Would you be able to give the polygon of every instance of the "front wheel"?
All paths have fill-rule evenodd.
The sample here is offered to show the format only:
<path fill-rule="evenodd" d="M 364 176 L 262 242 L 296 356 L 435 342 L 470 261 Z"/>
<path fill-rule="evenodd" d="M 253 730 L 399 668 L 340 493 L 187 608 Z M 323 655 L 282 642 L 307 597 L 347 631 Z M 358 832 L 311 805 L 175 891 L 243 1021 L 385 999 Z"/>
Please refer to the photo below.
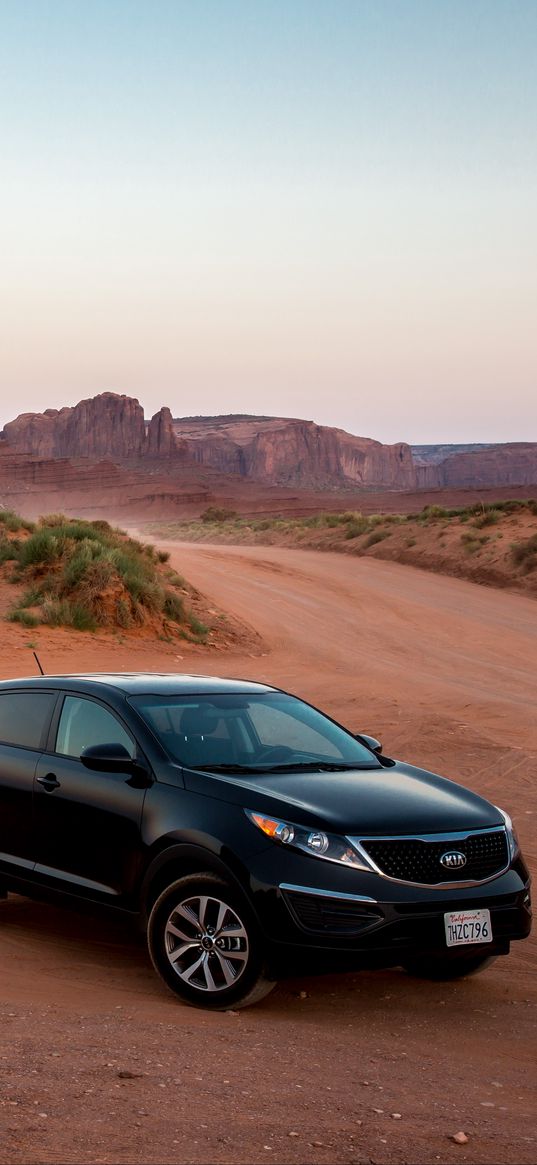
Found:
<path fill-rule="evenodd" d="M 426 979 L 440 981 L 448 981 L 476 974 L 484 970 L 494 962 L 496 955 L 474 955 L 473 956 L 452 958 L 444 957 L 417 958 L 406 961 L 403 965 L 408 974 Z"/>
<path fill-rule="evenodd" d="M 147 938 L 149 952 L 156 971 L 168 986 L 190 1005 L 218 1010 L 243 1007 L 261 1000 L 273 987 L 275 983 L 264 975 L 262 950 L 255 923 L 247 907 L 229 885 L 215 875 L 207 873 L 186 876 L 167 886 L 153 905 L 148 921 Z"/>

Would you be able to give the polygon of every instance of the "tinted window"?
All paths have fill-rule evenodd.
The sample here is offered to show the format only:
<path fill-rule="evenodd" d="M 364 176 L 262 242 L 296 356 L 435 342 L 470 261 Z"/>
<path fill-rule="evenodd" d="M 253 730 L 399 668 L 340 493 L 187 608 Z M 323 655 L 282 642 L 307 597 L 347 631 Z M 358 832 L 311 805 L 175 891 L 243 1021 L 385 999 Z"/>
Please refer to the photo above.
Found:
<path fill-rule="evenodd" d="M 38 750 L 42 745 L 45 730 L 56 699 L 55 693 L 37 692 L 10 692 L 0 693 L 0 741 Z"/>
<path fill-rule="evenodd" d="M 67 696 L 64 701 L 57 733 L 56 752 L 78 758 L 86 747 L 113 743 L 123 745 L 132 757 L 135 753 L 135 747 L 131 738 L 119 722 L 113 713 L 94 701 L 79 697 Z"/>

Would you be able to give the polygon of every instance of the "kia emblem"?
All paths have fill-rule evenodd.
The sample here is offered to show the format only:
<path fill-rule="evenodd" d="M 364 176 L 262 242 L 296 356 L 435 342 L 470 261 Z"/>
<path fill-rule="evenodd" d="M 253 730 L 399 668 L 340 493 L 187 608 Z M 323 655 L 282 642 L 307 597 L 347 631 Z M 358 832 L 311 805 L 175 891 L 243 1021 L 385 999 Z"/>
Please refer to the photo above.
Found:
<path fill-rule="evenodd" d="M 440 858 L 440 863 L 445 869 L 452 870 L 457 870 L 462 868 L 466 865 L 467 859 L 465 855 L 462 852 L 453 850 L 445 852 Z"/>

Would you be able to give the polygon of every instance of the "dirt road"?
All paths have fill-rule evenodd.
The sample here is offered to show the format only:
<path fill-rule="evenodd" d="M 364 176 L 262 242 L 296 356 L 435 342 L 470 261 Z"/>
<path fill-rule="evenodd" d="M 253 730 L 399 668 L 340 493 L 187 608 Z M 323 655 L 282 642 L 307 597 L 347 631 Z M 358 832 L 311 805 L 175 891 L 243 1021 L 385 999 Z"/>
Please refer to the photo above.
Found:
<path fill-rule="evenodd" d="M 423 984 L 397 971 L 287 982 L 253 1010 L 214 1016 L 183 1007 L 155 981 L 143 948 L 126 926 L 76 916 L 13 897 L 0 904 L 0 974 L 2 1029 L 1 1160 L 8 1162 L 357 1162 L 536 1162 L 537 1134 L 534 1114 L 536 1007 L 535 940 L 519 944 L 484 975 L 456 984 Z M 382 737 L 387 751 L 461 779 L 514 813 L 530 862 L 535 865 L 537 604 L 524 598 L 382 562 L 271 548 L 174 547 L 172 557 L 176 567 L 217 604 L 249 622 L 265 638 L 264 656 L 184 659 L 180 667 L 267 679 L 290 689 L 335 713 L 349 725 Z M 164 663 L 154 647 L 136 666 L 156 669 Z M 127 666 L 116 648 L 99 666 Z M 462 1129 L 469 1140 L 460 1146 L 449 1139 Z"/>

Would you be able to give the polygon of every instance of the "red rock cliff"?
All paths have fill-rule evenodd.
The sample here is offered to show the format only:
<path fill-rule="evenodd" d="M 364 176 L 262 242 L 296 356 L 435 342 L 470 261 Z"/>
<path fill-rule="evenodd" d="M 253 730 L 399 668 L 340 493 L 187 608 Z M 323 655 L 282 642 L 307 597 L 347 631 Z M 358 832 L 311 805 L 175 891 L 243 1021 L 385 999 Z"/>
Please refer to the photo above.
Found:
<path fill-rule="evenodd" d="M 174 423 L 175 435 L 185 441 L 191 454 L 198 463 L 229 473 L 239 474 L 267 484 L 292 485 L 305 487 L 358 485 L 369 486 L 381 485 L 387 488 L 414 488 L 415 472 L 410 446 L 404 445 L 388 446 L 366 438 L 355 437 L 343 431 L 306 421 L 289 419 L 240 417 L 175 419 Z"/>
<path fill-rule="evenodd" d="M 95 458 L 110 456 L 120 460 L 138 456 L 144 452 L 146 439 L 143 409 L 136 400 L 125 395 L 105 393 L 93 398 L 84 400 L 72 408 L 65 407 L 59 411 L 49 410 L 42 414 L 23 414 L 4 426 L 3 436 L 13 450 L 45 458 L 50 457 L 81 456 Z"/>

